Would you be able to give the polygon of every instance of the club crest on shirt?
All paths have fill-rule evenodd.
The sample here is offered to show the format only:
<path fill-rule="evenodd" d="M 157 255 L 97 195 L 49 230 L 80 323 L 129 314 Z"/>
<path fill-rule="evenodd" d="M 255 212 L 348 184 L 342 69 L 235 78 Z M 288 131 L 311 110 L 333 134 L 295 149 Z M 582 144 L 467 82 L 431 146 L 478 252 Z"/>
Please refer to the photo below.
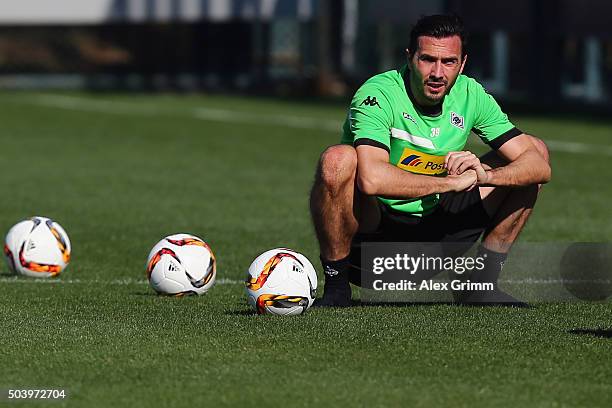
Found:
<path fill-rule="evenodd" d="M 456 113 L 451 111 L 450 123 L 454 126 L 459 128 L 463 130 L 464 128 L 464 117 Z"/>

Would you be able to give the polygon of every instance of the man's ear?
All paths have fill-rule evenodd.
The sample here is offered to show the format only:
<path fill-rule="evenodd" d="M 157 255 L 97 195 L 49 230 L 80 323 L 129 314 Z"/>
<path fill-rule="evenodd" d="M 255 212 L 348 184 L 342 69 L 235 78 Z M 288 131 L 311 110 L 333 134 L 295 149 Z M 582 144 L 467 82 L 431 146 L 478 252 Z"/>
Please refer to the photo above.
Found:
<path fill-rule="evenodd" d="M 463 56 L 463 61 L 462 61 L 460 69 L 459 74 L 462 74 L 463 71 L 467 60 L 467 54 Z"/>
<path fill-rule="evenodd" d="M 408 67 L 410 67 L 411 60 L 413 56 L 413 53 L 411 53 L 410 49 L 406 48 L 405 50 L 406 52 L 406 56 L 408 64 Z"/>

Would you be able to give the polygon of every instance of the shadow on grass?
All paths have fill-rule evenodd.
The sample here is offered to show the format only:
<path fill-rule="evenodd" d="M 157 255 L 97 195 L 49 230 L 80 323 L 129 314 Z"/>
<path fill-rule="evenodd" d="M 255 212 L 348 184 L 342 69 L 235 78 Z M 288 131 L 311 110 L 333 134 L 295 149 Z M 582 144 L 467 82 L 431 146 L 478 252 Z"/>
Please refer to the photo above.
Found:
<path fill-rule="evenodd" d="M 351 306 L 353 307 L 357 306 L 366 307 L 416 307 L 423 306 L 427 307 L 445 305 L 453 305 L 457 306 L 457 304 L 450 302 L 395 302 L 362 302 L 353 300 Z"/>
<path fill-rule="evenodd" d="M 144 291 L 140 291 L 132 293 L 132 295 L 142 297 L 158 297 L 159 295 L 154 292 Z"/>
<path fill-rule="evenodd" d="M 231 310 L 227 311 L 223 314 L 233 316 L 254 316 L 258 314 L 253 310 L 251 309 L 241 309 L 239 310 Z"/>
<path fill-rule="evenodd" d="M 184 295 L 179 296 L 173 295 L 159 294 L 153 291 L 138 291 L 132 293 L 132 296 L 142 297 L 149 298 L 170 299 L 170 300 L 174 299 L 178 300 L 189 299 L 197 299 L 202 297 L 194 294 Z"/>
<path fill-rule="evenodd" d="M 354 307 L 364 306 L 369 307 L 375 306 L 390 307 L 398 307 L 427 306 L 444 305 L 448 305 L 453 304 L 449 302 L 445 303 L 444 302 L 436 303 L 404 303 L 394 302 L 380 303 L 362 303 L 353 300 L 350 307 L 336 307 L 332 308 L 328 307 L 317 306 L 317 302 L 309 309 L 312 310 L 341 309 L 346 309 L 348 310 Z M 240 309 L 238 310 L 232 310 L 224 312 L 226 315 L 235 316 L 253 316 L 258 314 L 254 310 L 250 309 Z"/>
<path fill-rule="evenodd" d="M 363 303 L 353 300 L 350 307 L 332 307 L 334 308 L 318 306 L 316 302 L 309 310 L 349 309 L 360 306 L 367 307 L 401 308 L 422 307 L 451 306 L 461 307 L 480 308 L 495 306 L 502 307 L 512 307 L 517 308 L 516 306 L 507 304 L 487 305 L 483 304 L 479 305 L 462 305 L 451 302 L 430 302 L 426 303 L 410 302 L 391 302 L 369 303 Z M 254 316 L 258 314 L 252 309 L 238 309 L 236 310 L 230 310 L 225 312 L 224 315 L 235 316 Z"/>
<path fill-rule="evenodd" d="M 15 274 L 8 272 L 2 272 L 1 274 L 0 272 L 0 277 L 12 277 L 16 276 Z"/>
<path fill-rule="evenodd" d="M 568 331 L 571 334 L 592 336 L 602 338 L 612 338 L 612 329 L 602 329 L 604 328 L 590 329 L 578 328 L 576 329 L 572 329 Z"/>

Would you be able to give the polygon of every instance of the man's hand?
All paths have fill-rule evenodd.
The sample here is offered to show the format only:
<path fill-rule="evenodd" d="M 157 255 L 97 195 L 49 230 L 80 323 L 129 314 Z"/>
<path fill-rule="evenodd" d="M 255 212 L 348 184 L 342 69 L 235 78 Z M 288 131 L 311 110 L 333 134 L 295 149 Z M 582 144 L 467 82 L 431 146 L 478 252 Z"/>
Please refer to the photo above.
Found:
<path fill-rule="evenodd" d="M 474 188 L 477 184 L 477 176 L 476 171 L 471 169 L 467 169 L 467 170 L 457 175 L 449 175 L 445 178 L 450 182 L 449 191 L 460 192 L 464 191 L 468 191 Z"/>
<path fill-rule="evenodd" d="M 445 158 L 445 167 L 447 170 L 449 176 L 454 176 L 463 174 L 466 170 L 471 169 L 476 173 L 477 181 L 475 185 L 470 188 L 470 189 L 477 185 L 483 185 L 488 182 L 489 176 L 482 165 L 478 157 L 470 151 L 458 151 L 448 153 Z"/>

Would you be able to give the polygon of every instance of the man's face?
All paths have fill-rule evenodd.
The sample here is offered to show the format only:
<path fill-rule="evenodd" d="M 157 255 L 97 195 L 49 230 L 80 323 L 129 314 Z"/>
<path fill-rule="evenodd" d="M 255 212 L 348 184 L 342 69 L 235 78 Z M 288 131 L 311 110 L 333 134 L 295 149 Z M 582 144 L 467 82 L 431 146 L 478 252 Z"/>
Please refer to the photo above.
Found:
<path fill-rule="evenodd" d="M 408 51 L 410 71 L 410 86 L 417 103 L 424 106 L 431 106 L 440 103 L 445 95 L 449 93 L 458 76 L 463 70 L 467 58 L 462 58 L 462 46 L 460 36 L 441 38 L 436 38 L 422 35 L 418 40 L 418 48 L 414 52 Z"/>

